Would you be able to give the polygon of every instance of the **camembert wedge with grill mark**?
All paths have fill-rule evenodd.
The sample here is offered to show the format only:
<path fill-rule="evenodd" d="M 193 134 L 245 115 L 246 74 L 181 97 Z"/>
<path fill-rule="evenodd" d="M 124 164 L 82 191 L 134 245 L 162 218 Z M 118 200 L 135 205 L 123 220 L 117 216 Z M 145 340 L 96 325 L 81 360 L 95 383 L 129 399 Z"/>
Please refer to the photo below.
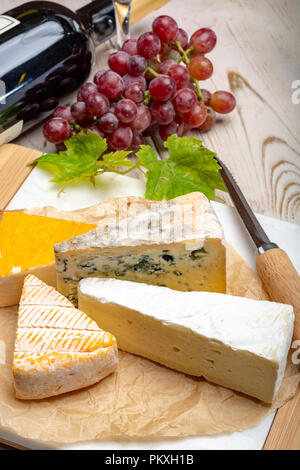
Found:
<path fill-rule="evenodd" d="M 32 275 L 28 275 L 25 279 L 19 309 L 13 364 L 13 369 L 16 397 L 20 399 L 40 399 L 79 389 L 96 383 L 114 371 L 117 366 L 117 344 L 113 335 L 99 328 L 97 324 L 84 313 L 74 308 L 73 304 L 55 290 Z"/>
<path fill-rule="evenodd" d="M 31 274 L 37 275 L 41 279 L 52 286 L 56 286 L 56 274 L 53 245 L 62 241 L 67 238 L 79 235 L 89 231 L 96 225 L 80 223 L 64 220 L 15 212 L 4 212 L 1 218 L 0 231 L 0 307 L 18 304 L 21 295 L 23 282 L 26 275 Z"/>
<path fill-rule="evenodd" d="M 55 254 L 57 270 L 57 289 L 77 306 L 77 285 L 82 278 L 95 277 L 117 278 L 167 287 L 182 291 L 201 291 L 226 292 L 225 247 L 222 228 L 207 198 L 201 193 L 193 193 L 167 202 L 153 202 L 149 208 L 149 201 L 145 201 L 144 210 L 128 218 L 122 218 L 119 222 L 107 224 L 85 234 L 55 245 Z"/>
<path fill-rule="evenodd" d="M 79 288 L 79 306 L 94 320 L 117 337 L 119 348 L 132 353 L 140 355 L 176 370 L 196 376 L 203 376 L 209 381 L 247 394 L 268 403 L 272 401 L 278 390 L 284 374 L 287 356 L 292 337 L 294 316 L 292 307 L 287 305 L 207 292 L 180 292 L 161 287 L 112 279 L 94 279 L 82 279 Z"/>

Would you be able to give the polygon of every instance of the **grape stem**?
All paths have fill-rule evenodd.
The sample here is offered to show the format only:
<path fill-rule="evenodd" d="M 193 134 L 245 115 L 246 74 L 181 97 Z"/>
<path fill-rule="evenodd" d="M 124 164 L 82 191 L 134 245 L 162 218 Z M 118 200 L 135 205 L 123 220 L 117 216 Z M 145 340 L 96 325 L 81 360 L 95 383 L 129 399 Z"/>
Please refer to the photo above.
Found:
<path fill-rule="evenodd" d="M 78 125 L 75 121 L 71 121 L 71 123 L 70 123 L 74 130 L 78 132 L 80 132 L 84 129 L 82 127 Z"/>
<path fill-rule="evenodd" d="M 124 171 L 120 171 L 112 168 L 104 168 L 97 171 L 89 177 L 90 180 L 94 187 L 96 183 L 95 177 L 103 174 L 108 172 L 110 173 L 112 172 L 121 175 L 125 175 L 136 169 L 140 170 L 143 174 L 144 175 L 145 175 L 144 171 L 141 169 L 141 165 L 138 161 L 137 163 L 128 169 Z M 77 181 L 77 179 L 73 179 L 62 185 L 62 186 L 57 196 L 60 197 L 60 196 L 69 185 Z"/>
<path fill-rule="evenodd" d="M 182 61 L 188 66 L 190 60 L 187 54 L 193 50 L 193 47 L 192 47 L 186 51 L 182 48 L 180 41 L 176 41 L 170 44 L 176 46 L 181 55 L 181 57 L 180 61 Z"/>
<path fill-rule="evenodd" d="M 146 70 L 146 72 L 152 73 L 151 74 L 155 77 L 157 77 L 161 75 L 162 74 L 157 73 L 155 70 L 148 66 Z"/>
<path fill-rule="evenodd" d="M 193 78 L 192 79 L 195 85 L 196 89 L 196 93 L 199 100 L 200 101 L 204 101 L 204 98 L 201 92 L 201 90 L 197 79 Z"/>
<path fill-rule="evenodd" d="M 149 90 L 146 90 L 144 95 L 144 99 L 143 104 L 147 106 L 150 104 L 151 100 L 151 96 Z"/>
<path fill-rule="evenodd" d="M 116 173 L 120 175 L 125 175 L 132 171 L 136 169 L 140 169 L 140 164 L 138 161 L 136 164 L 132 166 L 128 169 L 124 171 L 120 171 L 115 169 L 110 168 L 106 168 L 99 170 L 96 172 L 96 176 L 98 176 L 106 172 L 111 172 Z"/>
<path fill-rule="evenodd" d="M 179 62 L 183 61 L 187 67 L 189 63 L 190 62 L 189 53 L 193 51 L 194 47 L 192 45 L 189 49 L 185 50 L 182 47 L 180 41 L 176 41 L 171 45 L 175 45 L 178 49 L 181 55 Z M 204 98 L 201 92 L 201 90 L 198 81 L 194 78 L 192 78 L 196 88 L 196 93 L 199 100 L 200 101 L 204 101 Z"/>

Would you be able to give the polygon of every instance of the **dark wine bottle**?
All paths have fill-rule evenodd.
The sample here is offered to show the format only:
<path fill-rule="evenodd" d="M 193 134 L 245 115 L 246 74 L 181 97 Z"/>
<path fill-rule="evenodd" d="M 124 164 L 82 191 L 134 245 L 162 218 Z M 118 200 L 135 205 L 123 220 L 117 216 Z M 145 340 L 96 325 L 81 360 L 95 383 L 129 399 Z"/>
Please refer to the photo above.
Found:
<path fill-rule="evenodd" d="M 74 12 L 63 6 L 52 2 L 37 1 L 29 2 L 11 10 L 0 16 L 0 145 L 9 142 L 35 124 L 47 118 L 58 104 L 71 92 L 78 88 L 88 77 L 95 57 L 94 48 L 112 35 L 115 29 L 114 9 L 112 0 L 97 0 Z"/>

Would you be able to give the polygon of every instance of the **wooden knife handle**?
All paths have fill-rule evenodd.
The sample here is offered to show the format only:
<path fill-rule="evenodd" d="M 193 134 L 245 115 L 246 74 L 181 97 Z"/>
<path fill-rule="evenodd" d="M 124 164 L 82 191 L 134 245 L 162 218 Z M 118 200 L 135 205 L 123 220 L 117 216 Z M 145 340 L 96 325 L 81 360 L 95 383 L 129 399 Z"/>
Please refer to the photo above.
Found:
<path fill-rule="evenodd" d="M 264 252 L 263 254 L 257 255 L 256 262 L 257 271 L 267 292 L 272 300 L 277 302 L 289 304 L 293 306 L 295 315 L 294 333 L 293 338 L 296 339 L 300 339 L 300 277 L 285 251 L 279 248 L 274 248 Z"/>

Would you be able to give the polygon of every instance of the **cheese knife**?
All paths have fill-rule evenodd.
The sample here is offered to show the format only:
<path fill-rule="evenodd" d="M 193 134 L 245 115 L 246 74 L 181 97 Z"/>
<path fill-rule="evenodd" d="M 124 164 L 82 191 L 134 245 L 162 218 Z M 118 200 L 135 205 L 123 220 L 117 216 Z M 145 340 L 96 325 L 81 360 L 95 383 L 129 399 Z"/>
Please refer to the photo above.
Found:
<path fill-rule="evenodd" d="M 256 268 L 265 289 L 272 300 L 277 302 L 289 304 L 293 306 L 295 315 L 294 334 L 294 339 L 300 339 L 300 277 L 297 272 L 286 252 L 278 247 L 278 245 L 270 240 L 257 219 L 240 189 L 226 165 L 217 157 L 215 157 L 220 167 L 220 173 L 235 206 L 244 223 L 245 226 L 257 248 L 256 257 Z"/>

